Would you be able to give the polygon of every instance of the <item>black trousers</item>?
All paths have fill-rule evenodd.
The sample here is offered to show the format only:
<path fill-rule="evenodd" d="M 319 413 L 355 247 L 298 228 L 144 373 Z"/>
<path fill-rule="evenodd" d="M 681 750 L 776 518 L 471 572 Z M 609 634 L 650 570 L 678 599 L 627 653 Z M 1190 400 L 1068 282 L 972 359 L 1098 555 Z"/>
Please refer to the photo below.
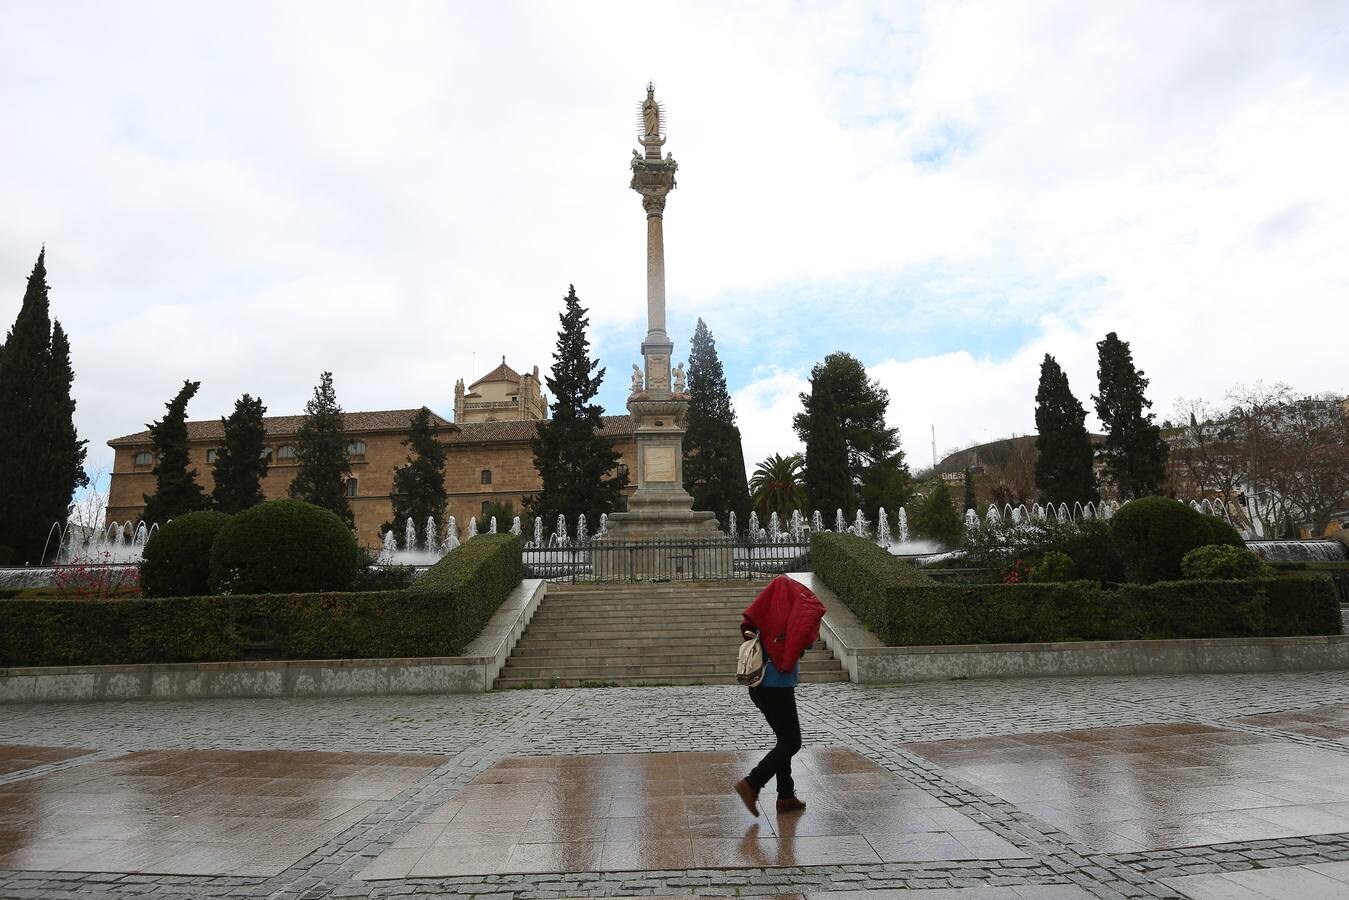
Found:
<path fill-rule="evenodd" d="M 791 770 L 791 759 L 801 749 L 801 734 L 793 687 L 756 687 L 749 690 L 750 699 L 762 713 L 777 739 L 777 743 L 748 775 L 747 780 L 756 791 L 761 791 L 770 779 L 776 778 L 779 796 L 795 796 L 795 790 Z"/>

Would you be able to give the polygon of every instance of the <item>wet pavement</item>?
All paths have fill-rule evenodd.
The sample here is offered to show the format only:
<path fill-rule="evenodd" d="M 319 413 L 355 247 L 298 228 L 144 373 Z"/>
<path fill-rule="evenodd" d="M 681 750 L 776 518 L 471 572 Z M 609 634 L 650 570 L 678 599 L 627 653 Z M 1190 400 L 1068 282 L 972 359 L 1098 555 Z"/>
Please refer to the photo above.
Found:
<path fill-rule="evenodd" d="M 1284 675 L 978 682 L 866 688 L 846 684 L 804 685 L 798 693 L 806 747 L 795 766 L 804 814 L 777 816 L 770 782 L 762 817 L 751 817 L 729 789 L 771 741 L 765 724 L 734 686 L 510 692 L 483 696 L 30 705 L 0 709 L 0 898 L 104 897 L 413 898 L 430 895 L 548 900 L 574 896 L 781 896 L 842 900 L 1133 897 L 1349 897 L 1349 672 Z"/>

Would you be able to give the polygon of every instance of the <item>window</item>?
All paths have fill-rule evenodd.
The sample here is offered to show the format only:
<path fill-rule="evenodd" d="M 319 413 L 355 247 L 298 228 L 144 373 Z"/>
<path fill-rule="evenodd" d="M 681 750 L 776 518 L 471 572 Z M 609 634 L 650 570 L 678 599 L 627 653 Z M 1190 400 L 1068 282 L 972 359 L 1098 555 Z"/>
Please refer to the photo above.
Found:
<path fill-rule="evenodd" d="M 292 445 L 284 445 L 278 449 L 277 454 L 278 458 L 283 459 L 294 459 L 296 456 L 296 448 Z"/>
<path fill-rule="evenodd" d="M 365 455 L 367 448 L 366 442 L 361 441 L 354 441 L 349 444 L 347 450 L 349 456 L 361 456 Z"/>
<path fill-rule="evenodd" d="M 274 453 L 273 448 L 268 447 L 264 447 L 260 453 L 260 457 L 266 460 L 270 461 L 272 458 Z"/>
<path fill-rule="evenodd" d="M 356 478 L 351 478 L 346 481 L 346 496 L 349 498 L 357 497 L 358 481 Z"/>
<path fill-rule="evenodd" d="M 139 466 L 150 465 L 153 458 L 151 452 L 147 451 L 140 451 L 135 454 L 134 460 L 134 464 Z"/>
<path fill-rule="evenodd" d="M 211 448 L 206 451 L 206 463 L 212 464 L 218 461 L 219 449 Z"/>
<path fill-rule="evenodd" d="M 480 482 L 483 485 L 492 485 L 492 473 L 490 469 L 485 469 L 481 471 Z"/>
<path fill-rule="evenodd" d="M 481 505 L 481 515 L 486 516 L 488 512 L 491 505 L 491 501 L 483 501 Z"/>

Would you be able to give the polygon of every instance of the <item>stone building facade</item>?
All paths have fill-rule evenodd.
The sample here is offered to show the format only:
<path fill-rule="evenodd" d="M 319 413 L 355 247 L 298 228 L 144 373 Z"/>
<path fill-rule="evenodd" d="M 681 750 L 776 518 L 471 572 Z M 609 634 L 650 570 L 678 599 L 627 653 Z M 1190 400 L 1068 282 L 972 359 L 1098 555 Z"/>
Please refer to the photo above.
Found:
<path fill-rule="evenodd" d="M 480 515 L 488 503 L 511 503 L 519 515 L 525 498 L 541 487 L 530 443 L 537 432 L 537 420 L 452 423 L 433 413 L 432 421 L 447 450 L 445 480 L 449 498 L 447 514 L 455 516 L 462 535 L 470 517 Z M 346 413 L 344 417 L 352 472 L 348 487 L 359 542 L 372 548 L 380 544 L 380 525 L 393 519 L 391 493 L 395 468 L 406 463 L 409 451 L 404 445 L 415 409 Z M 154 463 L 148 430 L 110 440 L 114 453 L 107 522 L 138 521 L 145 506 L 144 496 L 155 491 Z M 285 497 L 296 470 L 294 444 L 303 416 L 264 417 L 270 466 L 262 485 L 266 499 Z M 190 468 L 196 469 L 198 481 L 208 493 L 214 488 L 213 467 L 215 452 L 224 439 L 222 422 L 214 420 L 188 422 Z M 604 416 L 602 434 L 615 444 L 622 465 L 629 465 L 635 454 L 630 417 Z M 473 385 L 478 387 L 498 370 Z"/>
<path fill-rule="evenodd" d="M 539 370 L 536 365 L 532 373 L 521 375 L 510 368 L 504 355 L 499 366 L 466 388 L 462 378 L 455 383 L 454 420 L 456 424 L 508 421 L 544 420 L 547 416 L 547 404 L 541 392 Z"/>

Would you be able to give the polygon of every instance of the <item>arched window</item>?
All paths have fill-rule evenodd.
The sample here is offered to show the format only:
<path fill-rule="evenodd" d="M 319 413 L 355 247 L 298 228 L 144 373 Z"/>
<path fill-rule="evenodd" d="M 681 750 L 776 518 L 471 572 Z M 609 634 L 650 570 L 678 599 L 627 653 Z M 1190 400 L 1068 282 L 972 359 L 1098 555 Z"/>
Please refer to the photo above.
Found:
<path fill-rule="evenodd" d="M 480 481 L 481 485 L 492 485 L 492 471 L 488 469 L 481 470 Z"/>
<path fill-rule="evenodd" d="M 349 498 L 357 497 L 358 485 L 358 480 L 355 478 L 350 478 L 345 482 L 346 492 L 346 496 Z"/>
<path fill-rule="evenodd" d="M 147 451 L 140 451 L 135 454 L 134 460 L 134 464 L 140 466 L 149 465 L 152 463 L 153 459 L 151 452 Z"/>
<path fill-rule="evenodd" d="M 349 456 L 363 456 L 366 454 L 367 446 L 365 442 L 361 441 L 353 441 L 348 446 L 347 451 Z"/>
<path fill-rule="evenodd" d="M 280 459 L 294 459 L 296 456 L 296 448 L 292 445 L 282 445 L 277 452 L 277 457 Z"/>

